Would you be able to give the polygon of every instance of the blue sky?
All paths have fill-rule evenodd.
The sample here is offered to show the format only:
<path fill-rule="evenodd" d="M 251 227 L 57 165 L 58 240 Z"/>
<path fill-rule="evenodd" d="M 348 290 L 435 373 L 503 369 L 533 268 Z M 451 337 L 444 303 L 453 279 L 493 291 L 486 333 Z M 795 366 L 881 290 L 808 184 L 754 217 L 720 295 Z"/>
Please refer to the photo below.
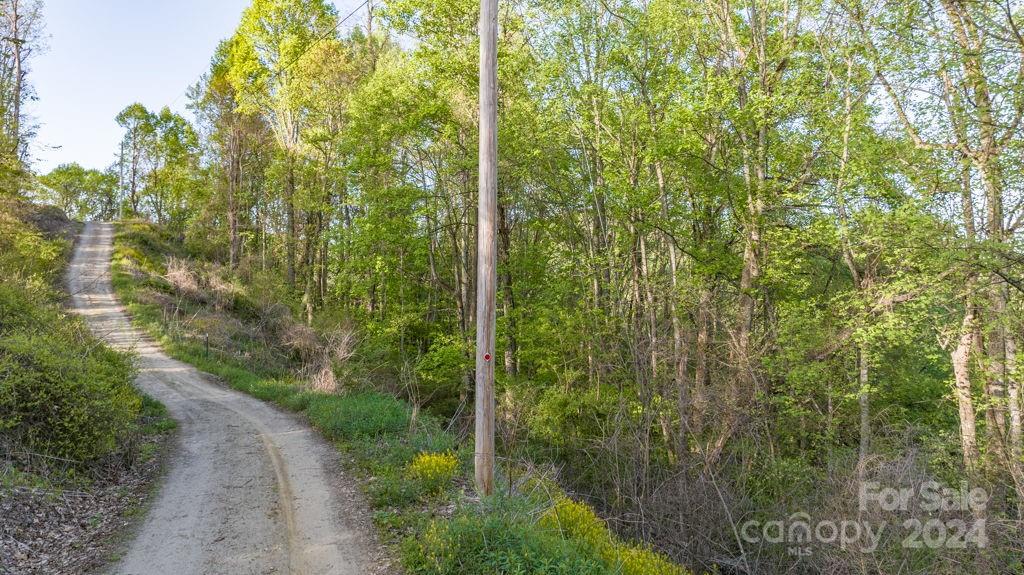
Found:
<path fill-rule="evenodd" d="M 31 80 L 39 98 L 31 107 L 32 114 L 41 125 L 32 150 L 35 171 L 44 173 L 62 163 L 77 162 L 87 167 L 101 169 L 113 164 L 121 135 L 113 117 L 127 105 L 137 100 L 153 110 L 167 105 L 184 114 L 186 99 L 184 92 L 206 70 L 217 43 L 233 32 L 249 0 L 44 0 L 48 49 L 33 62 Z M 339 0 L 336 4 L 341 14 L 345 15 L 360 2 L 355 0 Z"/>

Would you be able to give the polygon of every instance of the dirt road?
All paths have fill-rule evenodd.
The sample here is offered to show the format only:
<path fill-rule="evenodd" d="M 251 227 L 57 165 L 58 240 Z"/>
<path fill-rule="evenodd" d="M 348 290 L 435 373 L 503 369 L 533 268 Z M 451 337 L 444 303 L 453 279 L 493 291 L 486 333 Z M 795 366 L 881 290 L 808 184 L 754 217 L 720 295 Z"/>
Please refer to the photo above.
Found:
<path fill-rule="evenodd" d="M 112 290 L 110 276 L 113 228 L 108 224 L 88 224 L 81 237 L 70 268 L 68 281 L 75 309 L 86 318 L 93 331 L 117 347 L 135 350 L 139 355 L 138 387 L 165 404 L 179 425 L 179 442 L 169 460 L 169 471 L 151 508 L 119 562 L 109 570 L 117 575 L 266 574 L 274 573 L 360 575 L 378 570 L 371 557 L 378 555 L 351 485 L 339 476 L 336 452 L 297 419 L 255 399 L 219 386 L 207 375 L 186 364 L 170 359 L 154 344 L 142 337 L 132 326 Z"/>

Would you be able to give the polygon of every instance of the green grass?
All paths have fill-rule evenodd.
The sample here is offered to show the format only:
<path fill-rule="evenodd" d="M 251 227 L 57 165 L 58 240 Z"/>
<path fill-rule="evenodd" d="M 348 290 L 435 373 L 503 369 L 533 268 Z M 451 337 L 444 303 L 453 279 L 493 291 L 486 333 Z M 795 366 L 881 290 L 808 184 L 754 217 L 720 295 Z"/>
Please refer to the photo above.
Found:
<path fill-rule="evenodd" d="M 149 436 L 159 435 L 171 432 L 177 428 L 177 422 L 171 418 L 165 406 L 161 403 L 147 395 L 143 394 L 142 399 L 141 411 L 139 419 L 140 429 L 141 434 Z"/>
<path fill-rule="evenodd" d="M 16 487 L 47 490 L 51 485 L 51 479 L 35 473 L 21 470 L 12 466 L 0 466 L 0 489 Z"/>
<path fill-rule="evenodd" d="M 329 437 L 335 439 L 353 439 L 403 433 L 410 425 L 411 410 L 408 405 L 393 397 L 373 392 L 359 392 L 343 396 L 317 395 L 312 397 L 307 408 L 307 414 L 311 422 Z"/>

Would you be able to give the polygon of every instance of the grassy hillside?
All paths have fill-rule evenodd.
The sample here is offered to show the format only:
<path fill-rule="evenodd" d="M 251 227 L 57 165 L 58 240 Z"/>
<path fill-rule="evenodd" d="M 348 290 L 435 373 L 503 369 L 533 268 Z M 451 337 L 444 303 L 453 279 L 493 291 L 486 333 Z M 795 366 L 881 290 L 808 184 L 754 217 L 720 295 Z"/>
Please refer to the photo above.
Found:
<path fill-rule="evenodd" d="M 571 500 L 541 472 L 521 466 L 507 468 L 501 495 L 481 502 L 471 494 L 472 440 L 453 435 L 448 422 L 414 407 L 390 392 L 394 386 L 375 386 L 369 380 L 349 377 L 344 362 L 353 354 L 351 336 L 340 330 L 310 329 L 295 319 L 300 306 L 271 281 L 253 275 L 240 282 L 221 267 L 190 256 L 183 246 L 155 226 L 132 222 L 122 227 L 115 240 L 114 285 L 136 322 L 163 345 L 170 354 L 218 376 L 234 388 L 302 414 L 346 454 L 361 477 L 384 539 L 399 547 L 403 563 L 409 573 L 462 575 L 504 573 L 592 574 L 680 574 L 684 571 L 658 554 L 618 539 L 587 505 Z"/>
<path fill-rule="evenodd" d="M 173 424 L 162 405 L 140 394 L 133 386 L 135 371 L 132 356 L 112 349 L 93 337 L 83 321 L 62 307 L 67 296 L 60 286 L 78 227 L 59 211 L 8 199 L 0 200 L 0 516 L 4 517 L 0 542 L 0 572 L 64 573 L 78 572 L 101 561 L 106 542 L 144 500 L 150 482 L 158 472 L 157 454 Z"/>
<path fill-rule="evenodd" d="M 0 423 L 4 450 L 18 467 L 34 469 L 34 458 L 58 458 L 82 468 L 98 464 L 107 458 L 123 456 L 137 435 L 143 399 L 133 386 L 134 371 L 131 356 L 108 348 L 91 335 L 83 321 L 61 307 L 65 295 L 58 286 L 71 252 L 74 225 L 60 214 L 11 201 L 0 207 L 0 324 Z"/>

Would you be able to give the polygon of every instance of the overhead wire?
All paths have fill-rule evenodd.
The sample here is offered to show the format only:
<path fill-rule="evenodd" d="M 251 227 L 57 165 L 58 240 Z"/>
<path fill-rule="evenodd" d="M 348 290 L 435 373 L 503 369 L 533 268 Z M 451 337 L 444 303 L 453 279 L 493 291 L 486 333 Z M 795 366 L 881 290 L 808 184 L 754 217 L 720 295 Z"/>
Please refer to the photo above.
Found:
<path fill-rule="evenodd" d="M 343 24 L 350 19 L 371 2 L 371 0 L 365 0 L 341 19 L 332 27 L 312 42 L 296 57 L 289 62 L 282 68 L 277 71 L 271 79 L 275 79 L 287 71 L 312 50 L 316 45 L 325 40 L 338 31 Z"/>
<path fill-rule="evenodd" d="M 271 76 L 270 80 L 276 80 L 309 53 L 315 46 L 329 38 L 332 34 L 336 33 L 343 24 L 351 19 L 373 0 L 364 0 L 360 4 L 348 13 L 331 27 L 312 42 L 308 44 L 300 54 L 291 60 L 283 67 L 278 70 Z M 171 103 L 169 107 L 173 108 L 181 98 L 187 94 L 191 86 L 188 86 L 181 91 Z"/>

